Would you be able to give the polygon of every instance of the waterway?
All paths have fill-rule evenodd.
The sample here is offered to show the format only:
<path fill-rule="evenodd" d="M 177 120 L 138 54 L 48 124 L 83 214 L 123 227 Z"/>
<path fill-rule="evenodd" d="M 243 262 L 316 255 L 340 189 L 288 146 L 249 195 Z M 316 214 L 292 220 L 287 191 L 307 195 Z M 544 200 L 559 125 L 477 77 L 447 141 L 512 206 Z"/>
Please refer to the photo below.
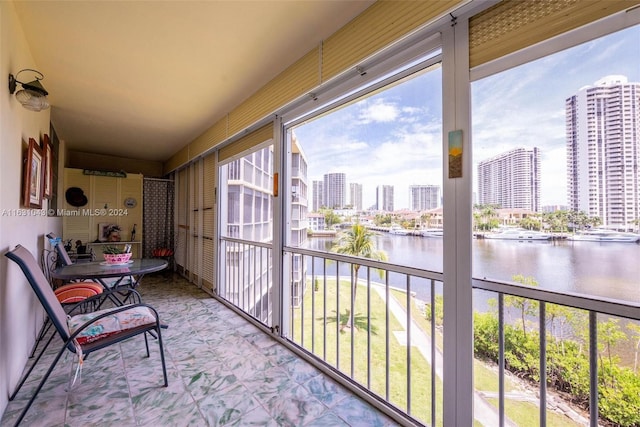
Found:
<path fill-rule="evenodd" d="M 505 240 L 473 239 L 473 277 L 509 281 L 517 274 L 534 277 L 541 288 L 584 294 L 629 301 L 640 302 L 640 243 L 611 243 L 556 241 L 544 241 L 524 242 Z M 389 263 L 414 267 L 432 271 L 441 272 L 443 267 L 443 238 L 393 235 L 381 233 L 375 236 L 375 247 L 386 252 Z M 308 248 L 326 251 L 331 250 L 332 238 L 311 238 L 308 242 Z M 419 298 L 428 296 L 427 286 L 418 281 L 413 291 L 417 292 Z M 371 273 L 371 280 L 379 280 L 376 273 Z M 402 279 L 396 285 L 403 288 Z M 348 269 L 339 273 L 349 275 Z M 364 277 L 362 271 L 359 277 Z"/>

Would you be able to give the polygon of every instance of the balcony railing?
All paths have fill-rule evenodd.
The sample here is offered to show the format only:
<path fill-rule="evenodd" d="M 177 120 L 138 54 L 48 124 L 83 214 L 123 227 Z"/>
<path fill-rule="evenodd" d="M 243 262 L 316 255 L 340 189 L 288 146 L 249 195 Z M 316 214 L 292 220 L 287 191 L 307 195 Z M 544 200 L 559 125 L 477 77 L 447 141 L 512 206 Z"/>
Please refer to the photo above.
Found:
<path fill-rule="evenodd" d="M 282 258 L 286 288 L 281 336 L 300 351 L 316 361 L 319 367 L 337 372 L 337 376 L 374 400 L 388 413 L 398 415 L 397 419 L 434 426 L 443 426 L 442 414 L 447 403 L 443 401 L 442 307 L 443 277 L 440 273 L 333 253 L 286 247 Z M 535 402 L 528 402 L 538 415 L 538 425 L 553 424 L 549 388 L 559 381 L 548 349 L 557 344 L 565 332 L 555 324 L 559 316 L 557 307 L 582 311 L 589 330 L 583 342 L 589 373 L 587 398 L 577 404 L 564 402 L 564 406 L 576 406 L 577 412 L 587 409 L 589 416 L 577 421 L 597 426 L 599 419 L 598 399 L 602 392 L 602 351 L 598 351 L 598 332 L 612 316 L 632 322 L 640 321 L 640 303 L 616 301 L 498 281 L 473 279 L 475 306 L 487 301 L 487 295 L 495 297 L 497 304 L 485 304 L 476 311 L 496 315 L 496 358 L 484 358 L 497 391 L 488 393 L 477 383 L 474 398 L 475 419 L 481 424 L 495 426 L 523 424 L 510 410 L 515 398 L 509 392 L 510 370 L 518 366 L 509 358 L 511 333 L 522 324 L 523 332 L 537 338 L 535 349 L 528 349 L 538 359 L 537 368 L 532 370 L 527 387 L 537 388 L 529 394 Z M 268 277 L 272 270 L 272 250 L 270 245 L 224 238 L 221 247 L 224 280 L 218 288 L 221 296 L 267 326 L 272 326 L 272 283 Z M 514 315 L 509 311 L 519 306 L 522 315 Z"/>
<path fill-rule="evenodd" d="M 220 281 L 217 290 L 218 295 L 225 299 L 230 303 L 267 326 L 271 327 L 273 322 L 272 315 L 273 294 L 272 271 L 272 249 L 269 243 L 250 242 L 227 237 L 220 240 Z"/>
<path fill-rule="evenodd" d="M 442 356 L 438 349 L 441 335 L 435 323 L 427 319 L 425 309 L 435 306 L 435 295 L 442 292 L 442 274 L 343 255 L 296 248 L 287 248 L 284 255 L 290 259 L 302 256 L 299 268 L 306 273 L 306 291 L 297 305 L 289 304 L 287 329 L 282 332 L 286 338 L 367 391 L 390 407 L 424 424 L 442 425 Z"/>
<path fill-rule="evenodd" d="M 515 366 L 519 361 L 507 360 L 505 331 L 511 326 L 511 334 L 520 328 L 516 324 L 522 322 L 521 329 L 525 335 L 528 327 L 532 329 L 538 340 L 538 367 L 529 378 L 529 384 L 537 375 L 538 415 L 538 425 L 544 426 L 555 423 L 548 422 L 548 417 L 555 412 L 550 411 L 548 387 L 564 379 L 557 377 L 561 370 L 557 362 L 549 359 L 548 346 L 557 345 L 565 345 L 564 337 L 567 333 L 567 325 L 553 325 L 570 313 L 578 316 L 574 320 L 583 318 L 588 325 L 586 337 L 579 337 L 575 342 L 585 345 L 588 350 L 585 358 L 588 371 L 588 396 L 583 403 L 578 402 L 578 410 L 587 409 L 589 414 L 588 420 L 589 426 L 599 426 L 599 396 L 604 395 L 602 350 L 599 350 L 599 329 L 603 329 L 602 335 L 614 333 L 616 323 L 607 323 L 608 321 L 622 319 L 627 322 L 640 322 L 640 304 L 631 302 L 613 300 L 572 293 L 536 288 L 520 284 L 474 279 L 473 284 L 474 289 L 490 292 L 497 297 L 497 305 L 493 308 L 497 313 L 498 354 L 495 362 L 498 368 L 498 406 L 499 426 L 507 425 L 506 406 L 506 368 L 508 364 L 522 376 L 524 368 Z M 573 389 L 580 388 L 570 384 L 563 384 L 564 391 L 575 400 L 579 400 Z M 505 309 L 509 305 L 517 311 L 519 319 L 507 319 Z M 580 363 L 574 363 L 572 375 L 579 375 Z M 575 426 L 586 422 L 578 415 Z M 611 337 L 603 336 L 601 341 L 612 343 Z M 623 399 L 615 403 L 621 405 L 631 404 Z M 505 299 L 517 297 L 517 301 L 511 300 L 508 304 Z M 580 324 L 569 329 L 579 328 Z M 474 299 L 481 296 L 476 293 Z M 636 384 L 640 384 L 639 376 Z"/>

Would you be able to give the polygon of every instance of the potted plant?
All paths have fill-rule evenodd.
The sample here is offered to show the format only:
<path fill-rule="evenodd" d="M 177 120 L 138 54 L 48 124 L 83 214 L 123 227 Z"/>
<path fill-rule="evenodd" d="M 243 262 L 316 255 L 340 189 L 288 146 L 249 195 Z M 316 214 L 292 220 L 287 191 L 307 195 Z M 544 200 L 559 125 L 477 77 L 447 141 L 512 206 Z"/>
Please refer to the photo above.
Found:
<path fill-rule="evenodd" d="M 105 260 L 108 264 L 124 264 L 128 262 L 131 257 L 132 253 L 118 247 L 114 246 L 105 246 L 103 249 L 103 256 Z"/>

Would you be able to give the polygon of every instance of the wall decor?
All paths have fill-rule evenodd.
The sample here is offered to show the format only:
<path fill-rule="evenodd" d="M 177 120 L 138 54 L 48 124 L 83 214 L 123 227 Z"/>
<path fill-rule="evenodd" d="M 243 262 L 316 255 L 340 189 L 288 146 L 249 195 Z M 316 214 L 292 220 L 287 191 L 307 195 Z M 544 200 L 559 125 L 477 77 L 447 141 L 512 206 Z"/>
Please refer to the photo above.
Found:
<path fill-rule="evenodd" d="M 129 197 L 124 200 L 124 206 L 127 208 L 135 208 L 137 205 L 137 201 L 136 199 L 132 197 Z"/>
<path fill-rule="evenodd" d="M 463 139 L 462 130 L 449 131 L 448 138 L 449 169 L 449 178 L 462 178 L 462 169 L 463 165 L 462 161 L 463 151 Z"/>
<path fill-rule="evenodd" d="M 23 206 L 31 208 L 42 208 L 43 183 L 43 156 L 42 151 L 35 139 L 29 138 L 26 160 L 24 167 L 23 194 Z"/>
<path fill-rule="evenodd" d="M 110 171 L 92 170 L 84 169 L 83 172 L 84 175 L 91 175 L 102 176 L 113 177 L 126 178 L 127 176 L 126 172 L 122 171 Z"/>
<path fill-rule="evenodd" d="M 69 187 L 65 193 L 65 197 L 68 204 L 75 207 L 80 207 L 85 206 L 88 202 L 88 200 L 82 189 L 78 187 Z"/>
<path fill-rule="evenodd" d="M 48 135 L 44 134 L 42 143 L 43 159 L 44 160 L 43 165 L 44 166 L 43 173 L 43 197 L 47 199 L 51 199 L 53 192 L 53 178 L 54 174 L 53 167 L 54 160 L 53 155 L 53 147 L 50 140 Z"/>
<path fill-rule="evenodd" d="M 101 242 L 117 242 L 121 241 L 121 235 L 120 237 L 121 228 L 119 225 L 111 223 L 98 223 L 98 240 Z"/>

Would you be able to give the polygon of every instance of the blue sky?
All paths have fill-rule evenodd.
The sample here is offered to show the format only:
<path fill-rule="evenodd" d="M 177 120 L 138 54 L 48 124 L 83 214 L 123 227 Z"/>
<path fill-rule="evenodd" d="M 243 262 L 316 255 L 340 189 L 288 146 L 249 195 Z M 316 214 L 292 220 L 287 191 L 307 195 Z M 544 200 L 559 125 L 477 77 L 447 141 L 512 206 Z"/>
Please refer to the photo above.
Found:
<path fill-rule="evenodd" d="M 538 147 L 541 151 L 541 205 L 566 204 L 566 160 L 564 102 L 583 86 L 590 85 L 606 75 L 619 74 L 627 76 L 629 82 L 640 82 L 640 26 L 636 26 L 483 79 L 472 84 L 472 110 L 474 165 L 479 161 L 517 147 Z M 322 180 L 323 173 L 346 172 L 347 182 L 363 183 L 363 204 L 365 208 L 374 203 L 376 185 L 394 184 L 395 209 L 409 207 L 408 188 L 411 184 L 442 184 L 441 70 L 437 69 L 298 127 L 295 132 L 307 157 L 309 186 L 312 180 Z"/>

